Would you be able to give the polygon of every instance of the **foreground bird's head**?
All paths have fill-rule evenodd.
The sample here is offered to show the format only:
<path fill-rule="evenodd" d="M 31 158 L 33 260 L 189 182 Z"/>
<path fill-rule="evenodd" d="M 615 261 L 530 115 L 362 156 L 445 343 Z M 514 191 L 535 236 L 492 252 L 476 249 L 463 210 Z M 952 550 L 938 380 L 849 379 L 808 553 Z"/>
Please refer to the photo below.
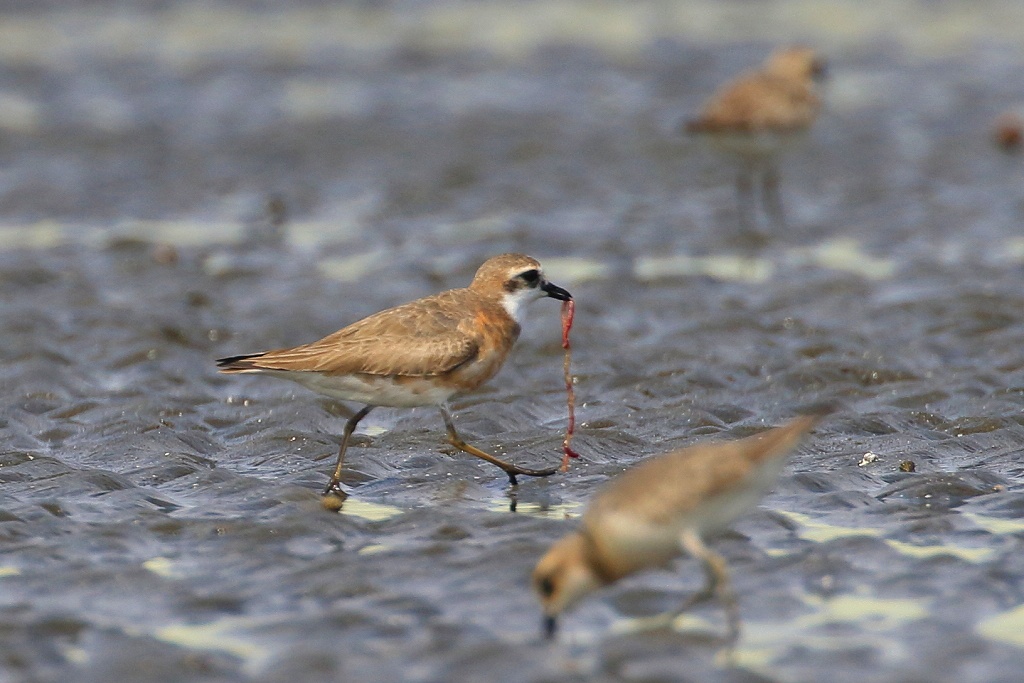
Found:
<path fill-rule="evenodd" d="M 765 62 L 764 70 L 771 75 L 797 81 L 817 80 L 823 77 L 826 71 L 824 60 L 811 48 L 798 46 L 779 49 L 772 53 Z"/>
<path fill-rule="evenodd" d="M 548 638 L 554 637 L 557 627 L 557 617 L 587 594 L 601 587 L 604 583 L 594 570 L 588 556 L 585 539 L 578 533 L 573 533 L 556 542 L 541 559 L 534 570 L 532 581 L 543 608 L 545 633 Z"/>
<path fill-rule="evenodd" d="M 476 273 L 469 288 L 489 296 L 497 296 L 513 319 L 519 321 L 519 311 L 523 305 L 540 298 L 548 297 L 563 301 L 571 300 L 572 296 L 568 291 L 549 282 L 545 279 L 539 262 L 531 257 L 521 254 L 510 253 L 492 257 L 482 264 Z"/>

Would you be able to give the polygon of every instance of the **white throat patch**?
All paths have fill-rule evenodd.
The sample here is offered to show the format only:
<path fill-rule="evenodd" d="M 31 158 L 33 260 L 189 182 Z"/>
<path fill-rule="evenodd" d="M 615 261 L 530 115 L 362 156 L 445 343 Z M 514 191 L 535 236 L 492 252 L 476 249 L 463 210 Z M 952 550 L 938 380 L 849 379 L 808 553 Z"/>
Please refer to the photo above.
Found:
<path fill-rule="evenodd" d="M 524 288 L 511 293 L 507 293 L 503 295 L 501 301 L 502 305 L 507 312 L 516 322 L 521 324 L 521 313 L 523 306 L 544 296 L 544 292 L 536 288 L 532 289 Z"/>

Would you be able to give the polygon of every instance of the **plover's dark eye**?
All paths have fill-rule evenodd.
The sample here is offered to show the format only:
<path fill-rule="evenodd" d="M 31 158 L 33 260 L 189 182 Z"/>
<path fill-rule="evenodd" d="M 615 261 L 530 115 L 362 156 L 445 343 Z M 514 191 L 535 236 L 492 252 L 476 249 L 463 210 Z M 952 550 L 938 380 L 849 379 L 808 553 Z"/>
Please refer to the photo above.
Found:
<path fill-rule="evenodd" d="M 538 589 L 543 597 L 551 597 L 555 591 L 555 587 L 553 582 L 550 577 L 544 577 L 538 581 Z"/>
<path fill-rule="evenodd" d="M 540 281 L 540 272 L 536 269 L 531 269 L 520 274 L 519 277 L 531 287 L 536 286 Z"/>

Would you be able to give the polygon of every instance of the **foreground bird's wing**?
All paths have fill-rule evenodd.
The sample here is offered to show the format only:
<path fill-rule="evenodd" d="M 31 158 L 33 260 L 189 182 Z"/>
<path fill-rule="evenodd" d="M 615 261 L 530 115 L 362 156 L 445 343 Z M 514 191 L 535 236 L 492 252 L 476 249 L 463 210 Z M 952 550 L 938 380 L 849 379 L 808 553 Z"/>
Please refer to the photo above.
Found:
<path fill-rule="evenodd" d="M 818 420 L 813 417 L 800 417 L 783 426 L 743 439 L 727 442 L 697 445 L 650 458 L 615 478 L 598 493 L 585 514 L 584 520 L 587 525 L 601 526 L 605 517 L 629 517 L 653 524 L 668 523 L 693 511 L 702 503 L 743 484 L 748 476 L 766 460 L 780 457 L 796 445 L 800 439 Z"/>
<path fill-rule="evenodd" d="M 820 101 L 810 85 L 761 73 L 754 73 L 739 78 L 714 94 L 704 106 L 698 118 L 688 123 L 686 128 L 691 132 L 743 132 L 763 130 L 794 131 L 806 128 L 812 124 L 820 108 Z"/>
<path fill-rule="evenodd" d="M 229 370 L 283 370 L 318 372 L 328 374 L 364 373 L 378 375 L 429 376 L 448 372 L 474 359 L 480 349 L 480 340 L 467 319 L 465 310 L 450 304 L 450 291 L 412 302 L 374 314 L 313 343 L 241 358 L 225 367 Z"/>

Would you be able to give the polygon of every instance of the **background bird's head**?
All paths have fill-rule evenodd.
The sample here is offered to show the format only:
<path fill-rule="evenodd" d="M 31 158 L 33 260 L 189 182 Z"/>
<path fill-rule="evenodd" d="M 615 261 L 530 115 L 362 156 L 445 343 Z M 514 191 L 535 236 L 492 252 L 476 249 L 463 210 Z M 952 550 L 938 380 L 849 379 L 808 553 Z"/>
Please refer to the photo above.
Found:
<path fill-rule="evenodd" d="M 811 48 L 800 46 L 792 46 L 777 50 L 770 55 L 766 61 L 764 68 L 766 72 L 774 76 L 789 79 L 802 81 L 807 80 L 821 80 L 826 74 L 826 65 L 824 59 Z"/>

